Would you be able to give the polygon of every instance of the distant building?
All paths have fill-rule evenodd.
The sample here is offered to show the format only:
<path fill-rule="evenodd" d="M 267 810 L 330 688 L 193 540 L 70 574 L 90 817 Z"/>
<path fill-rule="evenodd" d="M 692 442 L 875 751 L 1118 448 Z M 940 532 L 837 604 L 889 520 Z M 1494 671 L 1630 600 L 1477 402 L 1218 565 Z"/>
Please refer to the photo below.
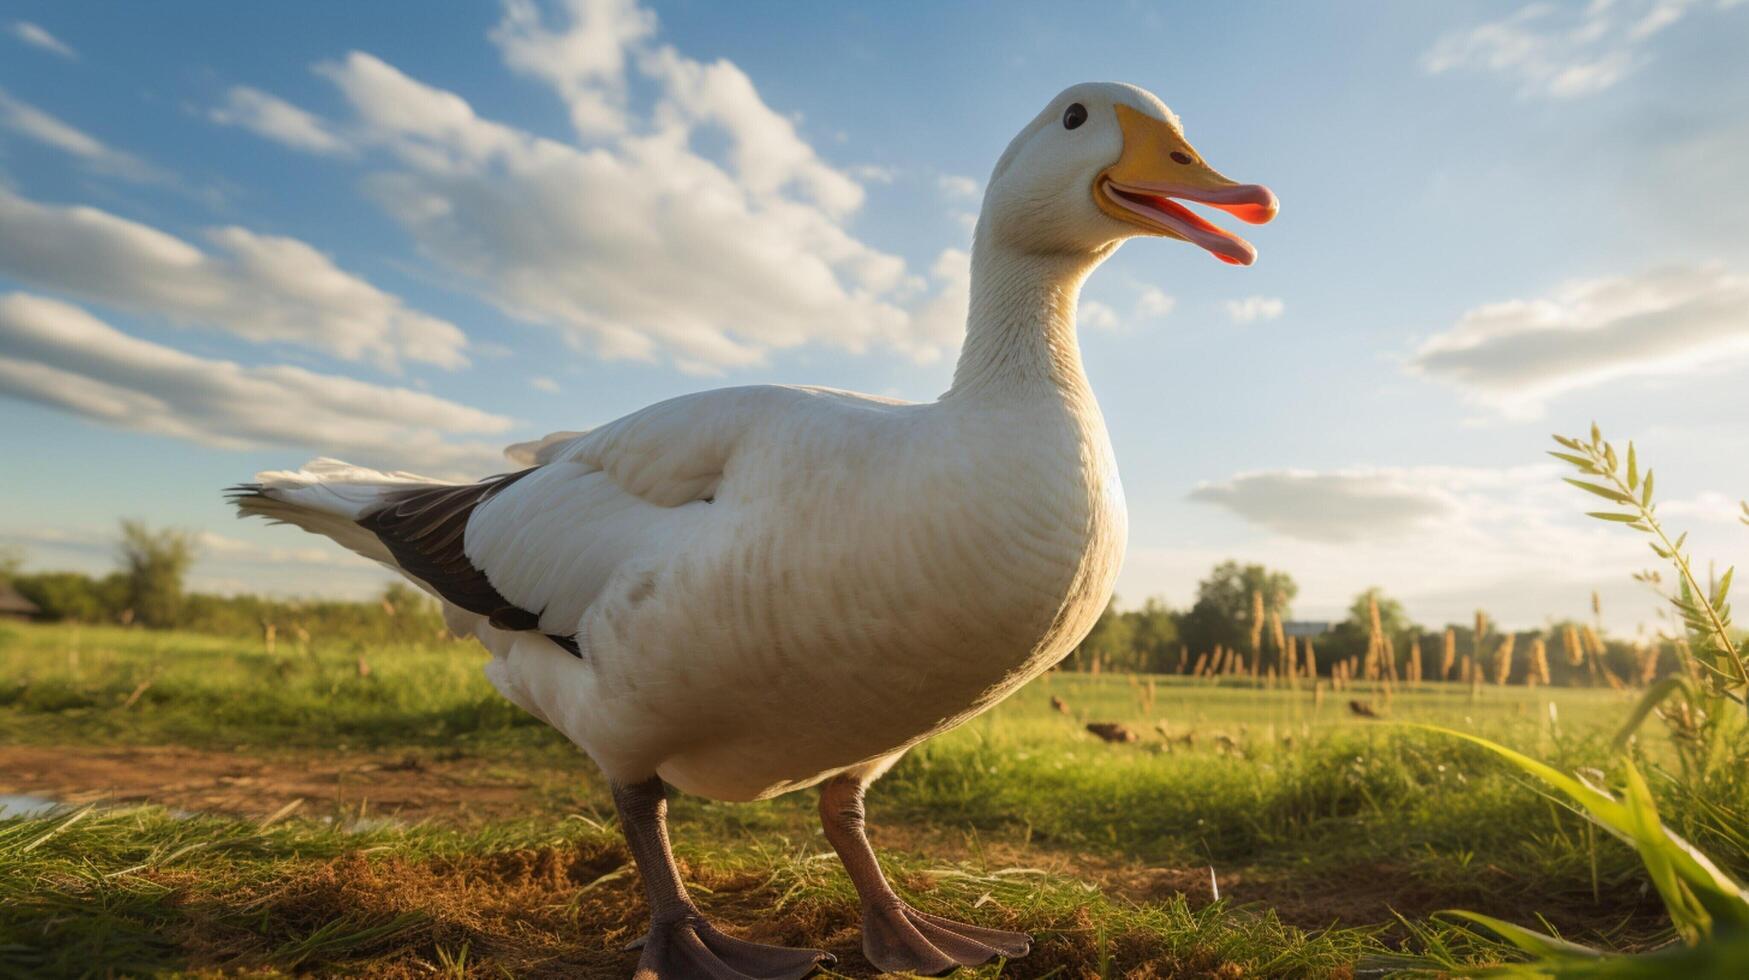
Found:
<path fill-rule="evenodd" d="M 1290 621 L 1283 622 L 1284 635 L 1299 638 L 1315 638 L 1331 632 L 1333 625 L 1330 621 Z"/>
<path fill-rule="evenodd" d="M 31 619 L 41 611 L 36 605 L 21 595 L 7 582 L 0 582 L 0 618 Z"/>

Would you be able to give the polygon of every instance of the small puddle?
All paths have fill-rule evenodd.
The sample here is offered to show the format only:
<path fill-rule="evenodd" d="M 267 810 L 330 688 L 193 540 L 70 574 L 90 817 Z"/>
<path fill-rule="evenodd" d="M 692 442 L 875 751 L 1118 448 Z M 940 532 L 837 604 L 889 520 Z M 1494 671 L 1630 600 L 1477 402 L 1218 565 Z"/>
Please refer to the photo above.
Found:
<path fill-rule="evenodd" d="M 0 794 L 0 819 L 37 817 L 47 815 L 64 805 L 52 799 L 29 795 Z"/>

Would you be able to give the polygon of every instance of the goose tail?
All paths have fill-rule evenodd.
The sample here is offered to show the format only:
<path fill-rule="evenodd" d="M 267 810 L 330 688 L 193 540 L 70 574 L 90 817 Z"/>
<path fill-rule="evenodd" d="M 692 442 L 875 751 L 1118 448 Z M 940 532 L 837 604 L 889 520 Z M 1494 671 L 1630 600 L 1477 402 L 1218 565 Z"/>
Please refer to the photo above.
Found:
<path fill-rule="evenodd" d="M 403 472 L 383 472 L 320 457 L 295 470 L 257 473 L 255 480 L 230 487 L 224 492 L 241 517 L 262 517 L 273 523 L 289 524 L 326 537 L 359 554 L 398 571 L 404 571 L 381 538 L 357 523 L 358 518 L 376 507 L 386 494 L 416 486 L 447 486 L 447 482 Z"/>

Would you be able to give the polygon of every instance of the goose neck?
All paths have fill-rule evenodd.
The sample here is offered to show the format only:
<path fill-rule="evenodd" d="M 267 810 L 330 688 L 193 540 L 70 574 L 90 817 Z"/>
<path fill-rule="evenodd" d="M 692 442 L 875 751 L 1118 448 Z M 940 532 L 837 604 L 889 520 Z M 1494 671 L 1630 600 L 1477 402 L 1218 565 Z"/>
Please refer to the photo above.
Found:
<path fill-rule="evenodd" d="M 1075 328 L 1081 284 L 1102 257 L 1057 252 L 1029 253 L 979 237 L 973 248 L 967 333 L 948 396 L 964 396 L 1019 392 L 1046 386 L 1065 393 L 1080 393 L 1088 389 Z"/>

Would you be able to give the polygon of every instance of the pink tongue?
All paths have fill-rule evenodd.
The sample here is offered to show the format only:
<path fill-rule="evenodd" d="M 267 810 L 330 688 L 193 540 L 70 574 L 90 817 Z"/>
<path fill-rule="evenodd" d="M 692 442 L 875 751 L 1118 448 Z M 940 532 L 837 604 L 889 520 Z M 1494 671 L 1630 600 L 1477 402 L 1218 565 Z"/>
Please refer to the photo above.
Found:
<path fill-rule="evenodd" d="M 1256 252 L 1253 246 L 1241 239 L 1218 233 L 1211 233 L 1199 228 L 1187 227 L 1183 229 L 1188 233 L 1193 242 L 1228 264 L 1241 265 L 1252 265 L 1256 258 Z"/>
<path fill-rule="evenodd" d="M 1193 242 L 1228 264 L 1249 265 L 1256 261 L 1256 249 L 1247 242 L 1204 222 L 1183 206 L 1164 198 L 1153 197 L 1152 204 L 1177 229 Z"/>

